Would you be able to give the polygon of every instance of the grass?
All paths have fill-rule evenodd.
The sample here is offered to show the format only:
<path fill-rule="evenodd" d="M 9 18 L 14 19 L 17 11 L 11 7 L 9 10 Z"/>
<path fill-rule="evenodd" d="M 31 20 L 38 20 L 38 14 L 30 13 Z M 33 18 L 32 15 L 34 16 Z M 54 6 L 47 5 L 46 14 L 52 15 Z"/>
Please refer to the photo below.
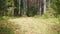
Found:
<path fill-rule="evenodd" d="M 14 22 L 16 24 L 20 25 L 21 29 L 20 31 L 22 32 L 20 34 L 58 34 L 58 32 L 57 31 L 60 31 L 60 25 L 59 25 L 60 22 L 58 20 L 57 18 L 47 18 L 48 19 L 44 18 L 43 20 L 42 18 L 26 17 L 24 18 L 23 16 L 22 18 L 10 19 L 9 21 Z M 55 28 L 56 27 L 56 28 Z M 55 29 L 56 29 L 56 30 Z M 58 30 L 59 29 L 59 30 Z"/>
<path fill-rule="evenodd" d="M 4 20 L 0 20 L 0 34 L 13 34 L 15 32 L 13 32 L 11 27 L 9 26 L 13 25 L 8 22 L 9 21 Z"/>
<path fill-rule="evenodd" d="M 8 30 L 9 30 L 10 27 L 11 30 L 9 31 L 13 30 L 14 34 L 60 34 L 59 31 L 60 33 L 60 20 L 57 18 L 51 18 L 39 17 L 22 17 L 18 18 L 15 18 L 11 19 L 13 18 L 8 19 L 8 24 L 7 22 L 7 21 L 3 20 L 5 21 L 1 21 L 0 19 L 0 23 L 4 24 L 7 23 L 7 25 L 4 27 L 8 26 L 8 29 L 6 28 L 2 28 Z M 5 16 L 4 18 L 6 19 Z M 11 23 L 10 24 L 10 22 L 11 22 Z M 3 30 L 2 29 L 2 31 L 3 31 Z M 5 31 L 5 30 L 4 29 L 4 31 Z"/>

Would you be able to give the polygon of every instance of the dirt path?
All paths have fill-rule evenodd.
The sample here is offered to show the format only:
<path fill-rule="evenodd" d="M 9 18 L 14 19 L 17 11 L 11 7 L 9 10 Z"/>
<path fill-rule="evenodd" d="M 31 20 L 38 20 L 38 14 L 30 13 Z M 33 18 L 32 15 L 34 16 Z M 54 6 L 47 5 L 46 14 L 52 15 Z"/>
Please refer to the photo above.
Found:
<path fill-rule="evenodd" d="M 55 23 L 47 23 L 47 20 L 44 20 L 44 19 L 38 19 L 38 18 L 27 17 L 27 18 L 16 18 L 16 19 L 9 19 L 10 22 L 13 22 L 14 24 L 18 25 L 16 30 L 15 30 L 15 34 L 53 34 L 55 32 L 51 31 L 51 25 Z M 55 34 L 57 34 L 56 32 Z M 19 26 L 19 27 L 18 27 Z M 19 28 L 20 28 L 20 29 Z M 50 32 L 51 31 L 51 32 Z"/>

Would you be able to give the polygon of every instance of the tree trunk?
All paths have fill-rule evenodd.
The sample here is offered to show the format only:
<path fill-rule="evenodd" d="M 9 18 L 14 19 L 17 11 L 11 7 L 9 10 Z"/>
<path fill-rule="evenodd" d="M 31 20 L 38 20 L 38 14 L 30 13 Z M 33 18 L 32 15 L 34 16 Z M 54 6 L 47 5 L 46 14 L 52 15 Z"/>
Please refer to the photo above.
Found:
<path fill-rule="evenodd" d="M 20 10 L 21 0 L 19 0 L 19 10 L 18 14 L 20 15 Z"/>
<path fill-rule="evenodd" d="M 14 16 L 14 0 L 12 0 L 12 16 Z"/>
<path fill-rule="evenodd" d="M 44 14 L 46 14 L 46 0 L 44 0 Z"/>
<path fill-rule="evenodd" d="M 27 0 L 23 0 L 23 5 L 24 15 L 26 15 L 27 9 Z"/>
<path fill-rule="evenodd" d="M 40 7 L 39 10 L 40 16 L 42 13 L 42 0 L 39 0 Z"/>

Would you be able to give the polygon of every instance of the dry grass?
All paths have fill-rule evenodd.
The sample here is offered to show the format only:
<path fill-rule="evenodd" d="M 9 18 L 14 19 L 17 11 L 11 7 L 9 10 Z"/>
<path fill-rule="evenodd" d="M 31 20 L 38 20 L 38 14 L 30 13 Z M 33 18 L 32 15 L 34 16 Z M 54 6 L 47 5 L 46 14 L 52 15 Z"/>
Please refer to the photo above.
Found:
<path fill-rule="evenodd" d="M 57 19 L 53 19 L 51 18 L 47 19 L 43 19 L 30 17 L 24 17 L 26 18 L 22 17 L 21 18 L 11 19 L 7 20 L 14 23 L 12 24 L 16 25 L 12 27 L 14 28 L 15 26 L 15 31 L 14 29 L 15 34 L 58 34 L 59 31 L 60 33 L 60 24 L 59 26 L 57 21 L 56 23 Z"/>

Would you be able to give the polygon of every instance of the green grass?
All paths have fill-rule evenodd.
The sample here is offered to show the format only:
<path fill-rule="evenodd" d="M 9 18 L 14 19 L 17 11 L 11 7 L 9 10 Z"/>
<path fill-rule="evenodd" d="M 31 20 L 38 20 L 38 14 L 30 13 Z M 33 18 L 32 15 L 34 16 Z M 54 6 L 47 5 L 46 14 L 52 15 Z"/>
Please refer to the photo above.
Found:
<path fill-rule="evenodd" d="M 4 20 L 0 20 L 0 34 L 14 34 L 13 29 L 12 30 L 10 26 L 13 25 L 8 22 L 9 21 Z"/>

